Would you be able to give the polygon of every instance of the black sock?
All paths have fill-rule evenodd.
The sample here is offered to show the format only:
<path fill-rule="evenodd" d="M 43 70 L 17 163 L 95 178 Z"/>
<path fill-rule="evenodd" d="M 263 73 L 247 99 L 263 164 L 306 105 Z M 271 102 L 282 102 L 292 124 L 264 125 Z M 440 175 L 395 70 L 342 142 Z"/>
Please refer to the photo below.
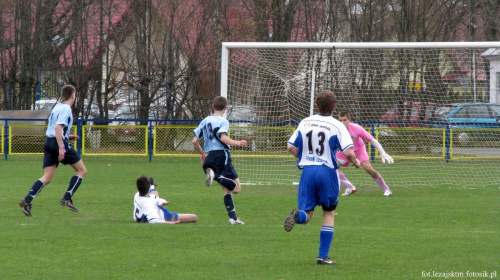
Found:
<path fill-rule="evenodd" d="M 229 217 L 234 220 L 237 220 L 237 218 L 233 201 L 232 196 L 231 194 L 225 194 L 224 197 L 224 203 L 226 207 L 227 212 Z"/>
<path fill-rule="evenodd" d="M 221 175 L 215 174 L 215 177 L 214 177 L 216 181 L 230 191 L 233 191 L 236 187 L 236 182 L 231 179 L 225 177 Z"/>
<path fill-rule="evenodd" d="M 45 186 L 43 182 L 41 180 L 37 180 L 32 186 L 28 194 L 25 198 L 25 202 L 29 204 L 43 188 Z"/>
<path fill-rule="evenodd" d="M 71 178 L 67 191 L 64 196 L 64 199 L 68 200 L 72 200 L 71 199 L 73 195 L 76 191 L 80 185 L 83 179 L 79 176 L 77 175 L 75 175 Z"/>

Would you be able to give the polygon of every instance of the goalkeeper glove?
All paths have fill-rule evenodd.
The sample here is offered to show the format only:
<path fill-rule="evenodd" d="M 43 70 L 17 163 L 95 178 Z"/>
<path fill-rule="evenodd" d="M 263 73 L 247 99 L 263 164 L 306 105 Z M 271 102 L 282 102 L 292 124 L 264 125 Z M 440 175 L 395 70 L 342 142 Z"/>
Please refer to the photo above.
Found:
<path fill-rule="evenodd" d="M 391 164 L 395 162 L 394 161 L 393 158 L 389 155 L 388 154 L 385 154 L 381 155 L 381 157 L 382 163 L 386 164 L 385 163 Z"/>

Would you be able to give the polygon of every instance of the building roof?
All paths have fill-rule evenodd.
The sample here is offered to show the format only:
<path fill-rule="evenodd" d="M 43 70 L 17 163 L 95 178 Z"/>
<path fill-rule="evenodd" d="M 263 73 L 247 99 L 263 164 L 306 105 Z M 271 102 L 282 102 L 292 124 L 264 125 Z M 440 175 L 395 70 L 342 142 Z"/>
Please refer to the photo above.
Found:
<path fill-rule="evenodd" d="M 500 48 L 490 48 L 481 54 L 481 57 L 483 57 L 487 59 L 491 59 L 491 57 L 500 57 Z"/>

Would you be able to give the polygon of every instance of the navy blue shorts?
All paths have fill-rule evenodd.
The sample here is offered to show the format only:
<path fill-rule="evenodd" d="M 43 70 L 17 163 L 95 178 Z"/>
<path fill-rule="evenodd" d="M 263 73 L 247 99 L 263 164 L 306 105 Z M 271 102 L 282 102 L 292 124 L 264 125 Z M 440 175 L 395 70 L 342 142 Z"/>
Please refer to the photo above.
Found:
<path fill-rule="evenodd" d="M 59 164 L 58 155 L 59 157 L 59 150 L 56 138 L 47 138 L 44 145 L 44 149 L 43 168 L 56 165 L 56 168 Z M 60 162 L 66 165 L 68 164 L 72 164 L 76 163 L 82 159 L 74 149 L 69 142 L 63 141 L 66 149 L 65 158 Z"/>
<path fill-rule="evenodd" d="M 328 209 L 335 209 L 335 207 L 338 203 L 339 187 L 339 180 L 337 174 L 337 170 L 331 168 L 324 165 L 317 166 L 307 166 L 303 169 L 299 183 L 298 194 L 298 209 L 306 211 L 314 210 L 315 207 L 320 205 Z"/>
<path fill-rule="evenodd" d="M 211 151 L 206 158 L 202 167 L 205 173 L 207 168 L 210 168 L 216 173 L 233 180 L 239 178 L 232 164 L 231 156 L 229 151 L 221 150 L 216 151 Z"/>

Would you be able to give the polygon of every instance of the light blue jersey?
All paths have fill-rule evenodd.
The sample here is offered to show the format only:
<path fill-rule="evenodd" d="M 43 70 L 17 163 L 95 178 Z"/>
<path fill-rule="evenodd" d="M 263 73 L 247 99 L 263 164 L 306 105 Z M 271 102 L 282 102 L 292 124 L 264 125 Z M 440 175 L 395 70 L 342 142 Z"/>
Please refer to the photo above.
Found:
<path fill-rule="evenodd" d="M 203 148 L 205 152 L 220 150 L 229 150 L 230 146 L 226 144 L 221 141 L 221 134 L 224 133 L 228 135 L 229 129 L 229 124 L 228 120 L 218 115 L 211 115 L 202 120 L 198 127 L 193 131 L 194 136 L 198 138 L 198 140 L 204 139 L 204 144 Z"/>
<path fill-rule="evenodd" d="M 56 104 L 52 110 L 50 115 L 48 119 L 48 125 L 46 133 L 46 137 L 53 138 L 56 136 L 55 129 L 56 125 L 63 125 L 63 141 L 69 141 L 69 137 L 71 128 L 73 123 L 73 117 L 72 113 L 71 108 L 68 104 L 62 102 Z"/>

